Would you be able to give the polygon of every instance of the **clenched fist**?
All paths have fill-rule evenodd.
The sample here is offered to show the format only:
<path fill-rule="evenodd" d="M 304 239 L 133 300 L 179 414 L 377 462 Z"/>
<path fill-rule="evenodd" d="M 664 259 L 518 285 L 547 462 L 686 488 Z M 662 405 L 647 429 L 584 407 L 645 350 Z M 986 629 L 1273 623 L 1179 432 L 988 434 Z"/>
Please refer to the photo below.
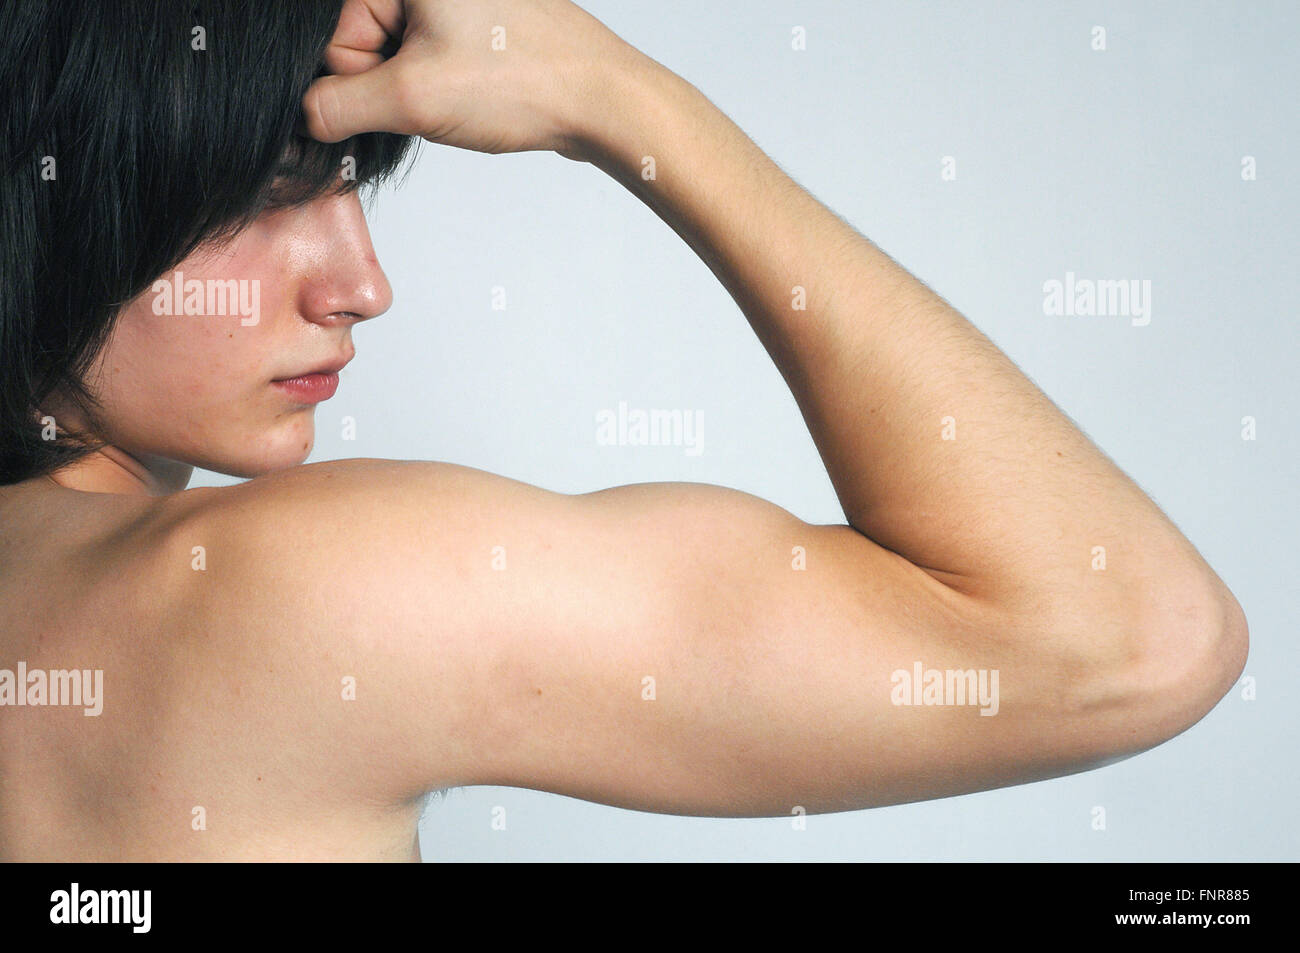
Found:
<path fill-rule="evenodd" d="M 329 74 L 312 83 L 303 101 L 304 119 L 309 135 L 322 141 L 337 141 L 362 132 L 381 131 L 420 136 L 429 141 L 486 153 L 550 150 L 575 160 L 584 158 L 584 138 L 596 112 L 611 110 L 609 77 L 654 63 L 570 0 L 347 0 L 324 60 Z"/>

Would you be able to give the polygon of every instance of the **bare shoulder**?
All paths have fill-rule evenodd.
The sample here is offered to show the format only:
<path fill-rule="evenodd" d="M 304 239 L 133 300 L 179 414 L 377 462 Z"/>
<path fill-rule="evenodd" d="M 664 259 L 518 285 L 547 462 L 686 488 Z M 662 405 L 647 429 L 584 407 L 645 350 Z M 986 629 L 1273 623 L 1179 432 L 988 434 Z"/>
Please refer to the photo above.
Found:
<path fill-rule="evenodd" d="M 142 573 L 154 581 L 165 628 L 182 636 L 169 647 L 190 672 L 190 703 L 214 709 L 215 722 L 246 739 L 240 757 L 277 761 L 310 789 L 328 790 L 353 802 L 398 805 L 440 785 L 441 771 L 464 762 L 466 756 L 444 724 L 467 717 L 468 694 L 460 690 L 473 657 L 466 640 L 463 577 L 480 541 L 490 539 L 503 505 L 540 510 L 553 495 L 470 468 L 446 464 L 354 459 L 301 466 L 229 487 L 191 489 L 163 501 L 139 529 Z"/>

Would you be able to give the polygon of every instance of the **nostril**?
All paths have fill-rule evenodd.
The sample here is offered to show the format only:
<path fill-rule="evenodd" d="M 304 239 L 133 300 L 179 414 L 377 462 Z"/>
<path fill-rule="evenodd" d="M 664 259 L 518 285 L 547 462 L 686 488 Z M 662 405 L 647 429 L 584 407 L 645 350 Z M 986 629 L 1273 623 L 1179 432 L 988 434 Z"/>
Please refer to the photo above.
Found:
<path fill-rule="evenodd" d="M 321 317 L 314 320 L 318 323 L 341 324 L 351 324 L 360 322 L 366 319 L 364 315 L 356 312 L 344 311 L 331 311 L 326 313 Z"/>

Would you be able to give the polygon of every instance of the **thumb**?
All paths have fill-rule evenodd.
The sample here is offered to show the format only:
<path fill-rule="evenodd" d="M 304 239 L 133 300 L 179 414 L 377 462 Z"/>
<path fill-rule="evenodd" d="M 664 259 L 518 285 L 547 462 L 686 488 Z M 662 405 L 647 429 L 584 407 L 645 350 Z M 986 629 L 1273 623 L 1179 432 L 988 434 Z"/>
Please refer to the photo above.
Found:
<path fill-rule="evenodd" d="M 313 81 L 302 102 L 303 117 L 307 132 L 312 138 L 325 142 L 336 142 L 364 132 L 412 133 L 415 124 L 397 91 L 403 88 L 394 57 L 374 68 L 350 75 L 327 75 Z"/>

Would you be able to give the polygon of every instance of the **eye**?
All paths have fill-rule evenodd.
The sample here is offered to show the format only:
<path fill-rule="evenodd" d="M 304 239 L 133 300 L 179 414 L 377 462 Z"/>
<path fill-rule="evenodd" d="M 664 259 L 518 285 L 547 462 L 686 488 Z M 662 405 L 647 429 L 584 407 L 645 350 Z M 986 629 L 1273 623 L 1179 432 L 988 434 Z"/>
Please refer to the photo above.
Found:
<path fill-rule="evenodd" d="M 333 182 L 328 181 L 329 173 L 334 172 L 332 155 L 321 151 L 318 145 L 310 145 L 296 139 L 287 144 L 280 156 L 264 194 L 267 209 L 272 210 L 296 206 L 310 201 L 322 194 L 349 191 L 357 186 L 356 182 L 344 178 L 341 167 L 333 176 Z"/>
<path fill-rule="evenodd" d="M 297 204 L 310 197 L 313 190 L 311 183 L 303 177 L 298 169 L 292 166 L 282 164 L 277 169 L 266 190 L 267 208 L 283 208 Z"/>
<path fill-rule="evenodd" d="M 271 183 L 268 189 L 264 207 L 264 211 L 272 211 L 289 207 L 293 205 L 293 190 L 277 179 Z"/>

